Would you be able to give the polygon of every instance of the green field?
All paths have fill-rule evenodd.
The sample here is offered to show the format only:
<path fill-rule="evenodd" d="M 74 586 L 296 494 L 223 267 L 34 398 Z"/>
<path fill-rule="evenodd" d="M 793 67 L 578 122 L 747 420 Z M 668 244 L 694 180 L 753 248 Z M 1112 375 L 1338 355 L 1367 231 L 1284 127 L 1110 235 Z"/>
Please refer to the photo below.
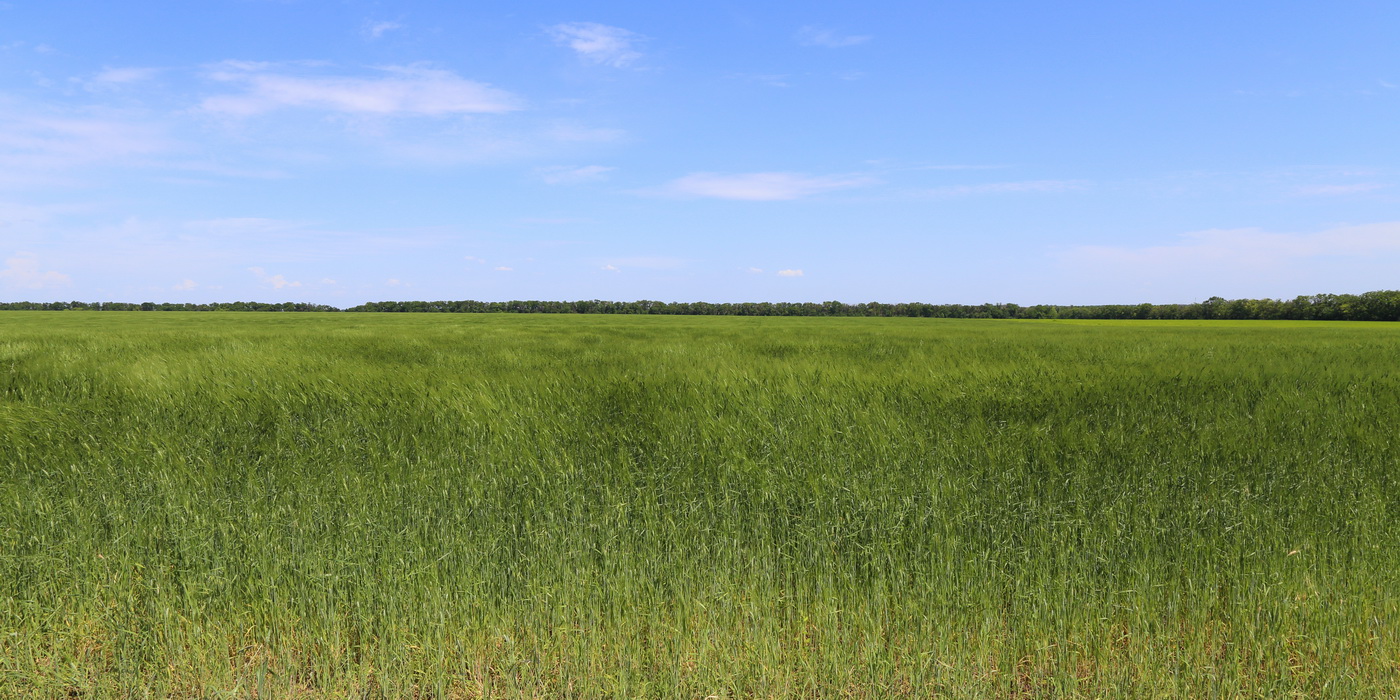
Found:
<path fill-rule="evenodd" d="M 4 312 L 0 317 L 0 697 L 581 697 L 968 697 L 1388 697 L 1400 690 L 1400 324 L 1273 322 L 1110 322 L 479 315 Z"/>

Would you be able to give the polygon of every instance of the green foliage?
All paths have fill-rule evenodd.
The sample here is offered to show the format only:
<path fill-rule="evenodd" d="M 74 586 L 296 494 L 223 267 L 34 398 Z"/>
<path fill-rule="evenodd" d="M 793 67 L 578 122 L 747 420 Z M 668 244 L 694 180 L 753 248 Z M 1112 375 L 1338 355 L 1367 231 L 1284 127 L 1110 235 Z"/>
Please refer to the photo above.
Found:
<path fill-rule="evenodd" d="M 1399 339 L 1390 325 L 1202 322 L 970 322 L 939 320 L 337 314 L 308 315 L 0 313 L 0 697 L 1086 697 L 1390 697 L 1400 693 L 1400 406 Z"/>

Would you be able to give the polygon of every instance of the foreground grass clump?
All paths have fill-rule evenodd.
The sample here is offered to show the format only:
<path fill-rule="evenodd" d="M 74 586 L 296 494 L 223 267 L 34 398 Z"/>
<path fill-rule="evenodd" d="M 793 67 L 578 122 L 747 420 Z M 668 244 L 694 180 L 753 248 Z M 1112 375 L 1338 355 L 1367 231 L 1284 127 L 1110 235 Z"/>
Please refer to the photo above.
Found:
<path fill-rule="evenodd" d="M 1070 322 L 423 315 L 80 314 L 0 313 L 0 696 L 9 697 L 950 697 L 1384 697 L 1400 691 L 1400 328 L 1386 324 Z"/>

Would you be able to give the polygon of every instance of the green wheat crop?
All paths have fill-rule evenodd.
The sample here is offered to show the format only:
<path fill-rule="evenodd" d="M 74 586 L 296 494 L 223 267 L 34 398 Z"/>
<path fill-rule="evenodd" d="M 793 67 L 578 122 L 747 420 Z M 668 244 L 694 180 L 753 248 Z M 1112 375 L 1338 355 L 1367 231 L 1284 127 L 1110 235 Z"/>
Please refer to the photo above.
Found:
<path fill-rule="evenodd" d="M 0 697 L 581 698 L 1387 697 L 1400 693 L 1400 325 L 1249 322 L 1076 322 L 581 316 L 0 313 Z"/>

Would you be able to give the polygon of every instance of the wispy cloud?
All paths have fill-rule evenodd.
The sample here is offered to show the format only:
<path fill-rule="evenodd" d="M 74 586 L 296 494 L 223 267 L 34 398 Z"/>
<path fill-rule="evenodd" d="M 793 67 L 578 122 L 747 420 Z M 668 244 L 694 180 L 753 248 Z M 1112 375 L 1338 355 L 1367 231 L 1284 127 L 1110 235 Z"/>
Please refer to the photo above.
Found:
<path fill-rule="evenodd" d="M 95 91 L 115 89 L 150 80 L 160 73 L 160 69 L 151 67 L 106 67 L 87 80 L 81 82 L 87 89 Z"/>
<path fill-rule="evenodd" d="M 542 181 L 548 184 L 577 184 L 604 180 L 615 168 L 606 166 L 592 165 L 579 167 L 571 166 L 550 166 L 541 168 L 536 171 Z"/>
<path fill-rule="evenodd" d="M 1313 185 L 1295 187 L 1293 194 L 1299 196 L 1338 196 L 1365 193 L 1387 188 L 1388 185 L 1380 183 L 1355 183 L 1351 184 Z"/>
<path fill-rule="evenodd" d="M 935 164 L 933 165 L 925 165 L 911 166 L 904 169 L 913 170 L 946 171 L 977 170 L 987 170 L 1004 169 L 1008 167 L 1004 165 L 984 165 L 962 164 Z"/>
<path fill-rule="evenodd" d="M 590 221 L 589 219 L 580 217 L 523 217 L 517 220 L 519 224 L 534 225 L 548 225 L 550 226 L 586 223 Z"/>
<path fill-rule="evenodd" d="M 54 207 L 44 207 L 27 204 L 4 201 L 0 200 L 0 229 L 12 229 L 16 227 L 30 228 L 48 221 L 56 212 Z"/>
<path fill-rule="evenodd" d="M 367 21 L 364 25 L 362 32 L 367 39 L 374 40 L 378 39 L 388 32 L 403 29 L 404 25 L 398 22 L 390 21 Z"/>
<path fill-rule="evenodd" d="M 513 271 L 513 267 L 503 266 L 498 266 L 493 268 L 494 271 L 498 271 L 507 272 Z"/>
<path fill-rule="evenodd" d="M 793 200 L 830 191 L 860 187 L 875 184 L 877 180 L 869 176 L 857 174 L 852 175 L 819 176 L 789 172 L 770 172 L 731 174 L 706 173 L 702 172 L 681 177 L 652 192 L 669 196 L 711 198 L 752 201 L 774 201 Z"/>
<path fill-rule="evenodd" d="M 652 256 L 642 255 L 636 256 L 609 259 L 603 267 L 604 271 L 610 269 L 616 270 L 624 268 L 634 268 L 659 270 L 679 268 L 686 262 L 679 258 L 664 256 Z"/>
<path fill-rule="evenodd" d="M 1285 298 L 1322 291 L 1338 293 L 1393 288 L 1395 270 L 1400 268 L 1400 221 L 1361 225 L 1346 225 L 1304 232 L 1275 232 L 1257 228 L 1204 230 L 1183 234 L 1157 244 L 1083 245 L 1048 253 L 1057 265 L 1042 267 L 1043 272 L 1073 290 L 1079 301 L 1096 298 L 1102 302 L 1122 303 L 1126 300 L 1180 302 L 1212 296 Z"/>
<path fill-rule="evenodd" d="M 227 218 L 187 221 L 184 225 L 187 229 L 216 235 L 237 237 L 258 236 L 269 234 L 277 234 L 307 228 L 306 222 L 258 217 L 229 217 Z"/>
<path fill-rule="evenodd" d="M 486 84 L 462 78 L 449 71 L 418 66 L 389 66 L 376 69 L 377 75 L 367 77 L 300 75 L 273 71 L 267 64 L 224 62 L 208 75 L 212 80 L 242 86 L 242 93 L 207 97 L 200 105 L 205 112 L 240 117 L 253 116 L 285 108 L 308 108 L 355 114 L 436 116 L 454 114 L 503 113 L 522 109 L 522 100 L 511 93 Z"/>
<path fill-rule="evenodd" d="M 555 41 L 574 50 L 582 60 L 595 64 L 620 68 L 633 64 L 643 55 L 635 49 L 634 43 L 644 38 L 626 29 L 590 22 L 574 22 L 554 25 L 546 29 Z"/>
<path fill-rule="evenodd" d="M 729 79 L 766 85 L 773 87 L 790 87 L 788 80 L 789 75 L 783 74 L 736 73 L 728 76 Z"/>
<path fill-rule="evenodd" d="M 28 49 L 40 54 L 51 54 L 56 53 L 56 49 L 46 43 L 32 44 L 31 43 L 22 40 L 0 44 L 0 51 L 10 51 Z M 0 3 L 0 10 L 9 9 L 5 4 Z"/>
<path fill-rule="evenodd" d="M 1182 268 L 1199 268 L 1205 266 L 1240 268 L 1268 267 L 1287 262 L 1326 257 L 1364 257 L 1381 254 L 1400 253 L 1400 221 L 1365 225 L 1341 226 L 1314 233 L 1275 233 L 1256 228 L 1208 230 L 1183 234 L 1176 242 L 1164 245 L 1140 247 L 1104 246 L 1078 246 L 1060 255 L 1064 261 L 1122 270 L 1149 271 L 1159 274 Z"/>
<path fill-rule="evenodd" d="M 110 164 L 127 166 L 139 163 L 143 158 L 167 151 L 174 145 L 158 126 L 115 114 L 108 117 L 77 116 L 34 109 L 29 113 L 17 105 L 0 103 L 0 130 L 0 186 L 10 185 L 24 187 L 69 180 L 87 167 Z"/>
<path fill-rule="evenodd" d="M 988 194 L 1025 193 L 1054 193 L 1079 191 L 1087 188 L 1088 184 L 1082 181 L 1070 180 L 1036 180 L 1030 181 L 987 183 L 971 185 L 959 185 L 935 188 L 925 191 L 930 195 L 942 197 L 953 197 Z"/>
<path fill-rule="evenodd" d="M 176 245 L 184 250 L 240 257 L 257 255 L 248 261 L 260 266 L 337 259 L 358 256 L 390 256 L 396 251 L 434 249 L 457 239 L 452 234 L 430 229 L 353 229 L 329 228 L 317 222 L 253 217 L 231 218 L 177 222 L 128 221 L 120 234 L 107 233 L 108 237 L 120 235 L 132 240 L 141 239 L 146 246 Z"/>
<path fill-rule="evenodd" d="M 1012 166 L 1001 164 L 945 163 L 928 163 L 910 162 L 900 158 L 873 158 L 862 161 L 873 170 L 881 172 L 920 171 L 973 171 L 1006 169 Z"/>
<path fill-rule="evenodd" d="M 43 270 L 37 255 L 20 253 L 12 257 L 6 259 L 4 267 L 0 269 L 0 285 L 6 288 L 36 290 L 59 288 L 71 284 L 71 279 L 69 275 L 52 270 Z"/>
<path fill-rule="evenodd" d="M 801 45 L 831 48 L 840 48 L 854 46 L 867 42 L 874 37 L 867 35 L 847 35 L 839 34 L 832 30 L 808 25 L 799 29 L 796 35 L 797 40 Z"/>
<path fill-rule="evenodd" d="M 286 288 L 294 288 L 303 286 L 302 282 L 287 280 L 282 274 L 270 275 L 261 267 L 251 267 L 247 270 L 252 273 L 257 279 L 260 285 L 266 287 L 278 290 Z"/>
<path fill-rule="evenodd" d="M 182 282 L 171 287 L 172 290 L 177 291 L 188 291 L 196 289 L 199 285 L 194 280 L 186 278 Z"/>
<path fill-rule="evenodd" d="M 804 276 L 803 270 L 799 269 L 784 269 L 778 271 L 776 274 L 781 277 L 800 277 Z"/>

